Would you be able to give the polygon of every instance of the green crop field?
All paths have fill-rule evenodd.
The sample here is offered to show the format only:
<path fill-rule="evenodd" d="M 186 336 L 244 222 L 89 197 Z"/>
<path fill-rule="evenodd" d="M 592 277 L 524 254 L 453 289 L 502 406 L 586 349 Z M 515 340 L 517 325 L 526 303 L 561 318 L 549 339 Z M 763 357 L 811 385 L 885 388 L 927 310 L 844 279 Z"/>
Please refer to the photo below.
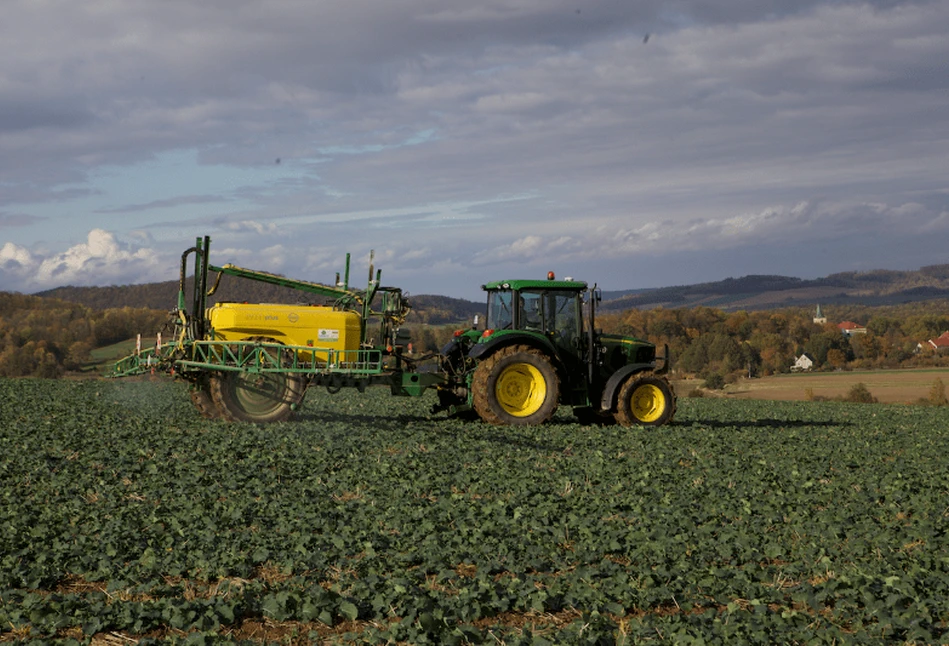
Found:
<path fill-rule="evenodd" d="M 682 399 L 675 424 L 657 429 L 577 426 L 565 409 L 546 427 L 506 428 L 427 415 L 433 399 L 402 400 L 377 392 L 312 393 L 297 421 L 266 426 L 212 422 L 196 417 L 183 384 L 160 381 L 52 381 L 0 379 L 0 642 L 71 643 L 376 643 L 601 644 L 947 643 L 949 632 L 949 409 L 898 405 Z"/>

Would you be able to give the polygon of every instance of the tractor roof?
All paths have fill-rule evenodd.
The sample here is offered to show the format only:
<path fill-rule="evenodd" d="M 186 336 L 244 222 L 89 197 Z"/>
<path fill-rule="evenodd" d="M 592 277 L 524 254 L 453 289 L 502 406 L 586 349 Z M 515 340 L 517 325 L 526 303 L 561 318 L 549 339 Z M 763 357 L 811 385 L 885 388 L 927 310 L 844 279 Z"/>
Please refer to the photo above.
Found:
<path fill-rule="evenodd" d="M 536 280 L 522 279 L 518 280 L 496 281 L 482 285 L 482 289 L 486 291 L 529 290 L 548 290 L 552 289 L 561 290 L 583 291 L 587 288 L 587 284 L 582 281 L 564 280 Z"/>

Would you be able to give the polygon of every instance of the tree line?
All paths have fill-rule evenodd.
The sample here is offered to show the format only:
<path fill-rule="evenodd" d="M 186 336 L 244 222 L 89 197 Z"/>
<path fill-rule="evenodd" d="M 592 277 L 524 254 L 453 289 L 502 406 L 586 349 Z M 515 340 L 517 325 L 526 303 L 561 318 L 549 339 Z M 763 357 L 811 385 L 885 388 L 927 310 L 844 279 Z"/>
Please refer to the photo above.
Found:
<path fill-rule="evenodd" d="M 879 307 L 853 306 L 827 308 L 828 323 L 814 323 L 814 311 L 802 308 L 750 312 L 744 311 L 728 312 L 708 307 L 677 309 L 633 310 L 601 316 L 597 323 L 606 330 L 647 339 L 656 343 L 669 345 L 677 372 L 732 381 L 741 376 L 762 376 L 789 372 L 796 358 L 805 352 L 811 357 L 817 370 L 896 368 L 916 366 L 949 365 L 949 354 L 940 354 L 928 348 L 927 340 L 949 330 L 949 301 L 928 301 L 896 306 Z M 846 336 L 836 324 L 849 320 L 865 326 L 867 332 Z"/>
<path fill-rule="evenodd" d="M 598 315 L 596 325 L 603 331 L 641 338 L 670 348 L 675 372 L 682 376 L 698 376 L 716 383 L 734 382 L 742 376 L 755 377 L 790 372 L 796 358 L 805 353 L 812 357 L 815 370 L 848 370 L 935 366 L 949 366 L 949 352 L 937 353 L 926 342 L 949 329 L 949 301 L 926 301 L 897 306 L 873 307 L 856 305 L 824 308 L 833 317 L 823 324 L 814 322 L 814 309 L 790 308 L 776 310 L 728 312 L 711 307 L 636 309 Z M 435 352 L 449 341 L 456 326 L 411 326 L 414 349 L 418 352 Z M 848 320 L 865 326 L 867 332 L 846 336 L 836 324 Z"/>
<path fill-rule="evenodd" d="M 93 350 L 135 337 L 139 333 L 153 335 L 162 329 L 168 319 L 168 311 L 127 307 L 96 310 L 74 303 L 13 293 L 0 293 L 0 377 L 30 376 L 56 378 L 71 370 L 78 370 L 89 361 Z"/>
<path fill-rule="evenodd" d="M 765 376 L 789 371 L 797 356 L 807 352 L 819 370 L 891 368 L 915 366 L 949 365 L 949 355 L 929 351 L 926 341 L 949 330 L 949 301 L 928 301 L 888 307 L 838 306 L 824 308 L 830 323 L 813 323 L 813 310 L 802 308 L 729 312 L 710 307 L 638 309 L 598 315 L 597 328 L 669 345 L 676 373 L 732 381 L 741 376 Z M 141 335 L 150 339 L 169 323 L 168 311 L 136 306 L 100 310 L 61 300 L 0 292 L 0 376 L 57 377 L 87 365 L 94 350 Z M 431 312 L 417 303 L 413 323 L 407 326 L 415 353 L 437 352 L 461 324 L 437 325 L 423 323 L 441 321 L 453 302 L 433 300 Z M 850 320 L 865 326 L 867 333 L 845 336 L 835 323 Z"/>

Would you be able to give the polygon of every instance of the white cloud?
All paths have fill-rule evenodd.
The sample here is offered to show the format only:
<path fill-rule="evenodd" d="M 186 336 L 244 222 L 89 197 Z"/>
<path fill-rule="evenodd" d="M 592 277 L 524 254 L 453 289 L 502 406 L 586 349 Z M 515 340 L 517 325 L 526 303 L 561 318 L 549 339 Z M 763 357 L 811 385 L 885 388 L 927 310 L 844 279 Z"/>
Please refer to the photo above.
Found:
<path fill-rule="evenodd" d="M 242 232 L 251 232 L 261 236 L 268 235 L 276 233 L 278 229 L 276 223 L 270 222 L 261 222 L 250 220 L 244 220 L 240 221 L 231 221 L 225 222 L 220 225 L 224 230 L 237 233 Z"/>
<path fill-rule="evenodd" d="M 949 213 L 910 203 L 893 206 L 876 203 L 818 203 L 800 202 L 795 204 L 770 206 L 756 212 L 718 218 L 695 219 L 685 223 L 658 221 L 616 230 L 604 226 L 576 236 L 533 234 L 473 255 L 473 263 L 481 266 L 505 261 L 526 264 L 550 258 L 593 260 L 625 257 L 634 254 L 657 258 L 669 253 L 718 250 L 725 253 L 747 247 L 781 244 L 797 249 L 829 243 L 842 244 L 852 237 L 868 238 L 901 235 L 949 234 Z"/>
<path fill-rule="evenodd" d="M 521 265 L 534 264 L 540 261 L 546 262 L 553 258 L 564 258 L 575 257 L 580 250 L 581 240 L 569 236 L 543 235 L 531 234 L 515 240 L 508 244 L 504 244 L 477 252 L 472 256 L 472 264 L 481 267 L 492 265 Z"/>
<path fill-rule="evenodd" d="M 21 279 L 32 274 L 39 262 L 29 250 L 13 243 L 7 242 L 0 250 L 0 271 L 8 273 Z"/>
<path fill-rule="evenodd" d="M 168 258 L 158 256 L 152 249 L 144 248 L 133 249 L 118 242 L 113 233 L 100 229 L 94 229 L 88 233 L 86 242 L 78 244 L 61 253 L 43 257 L 13 243 L 7 243 L 0 251 L 0 280 L 4 289 L 20 291 L 35 291 L 68 285 L 126 284 L 147 281 L 167 280 L 170 276 Z"/>
<path fill-rule="evenodd" d="M 549 99 L 539 92 L 523 92 L 516 93 L 497 94 L 479 97 L 476 102 L 474 109 L 487 112 L 516 112 L 530 110 L 542 106 Z"/>

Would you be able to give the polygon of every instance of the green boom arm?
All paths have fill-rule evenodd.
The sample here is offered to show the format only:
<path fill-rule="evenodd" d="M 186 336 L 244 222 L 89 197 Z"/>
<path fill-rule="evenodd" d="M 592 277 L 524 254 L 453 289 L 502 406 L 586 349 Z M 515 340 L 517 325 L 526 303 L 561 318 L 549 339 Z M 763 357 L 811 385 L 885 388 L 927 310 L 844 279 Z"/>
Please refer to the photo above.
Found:
<path fill-rule="evenodd" d="M 353 303 L 361 305 L 365 302 L 364 293 L 343 287 L 332 286 L 314 282 L 291 279 L 272 273 L 244 268 L 231 264 L 226 264 L 221 267 L 209 265 L 209 270 L 219 273 L 218 282 L 208 291 L 208 295 L 212 295 L 216 289 L 221 275 L 228 275 L 276 285 L 323 296 L 337 298 L 337 304 L 344 309 L 352 308 Z"/>

